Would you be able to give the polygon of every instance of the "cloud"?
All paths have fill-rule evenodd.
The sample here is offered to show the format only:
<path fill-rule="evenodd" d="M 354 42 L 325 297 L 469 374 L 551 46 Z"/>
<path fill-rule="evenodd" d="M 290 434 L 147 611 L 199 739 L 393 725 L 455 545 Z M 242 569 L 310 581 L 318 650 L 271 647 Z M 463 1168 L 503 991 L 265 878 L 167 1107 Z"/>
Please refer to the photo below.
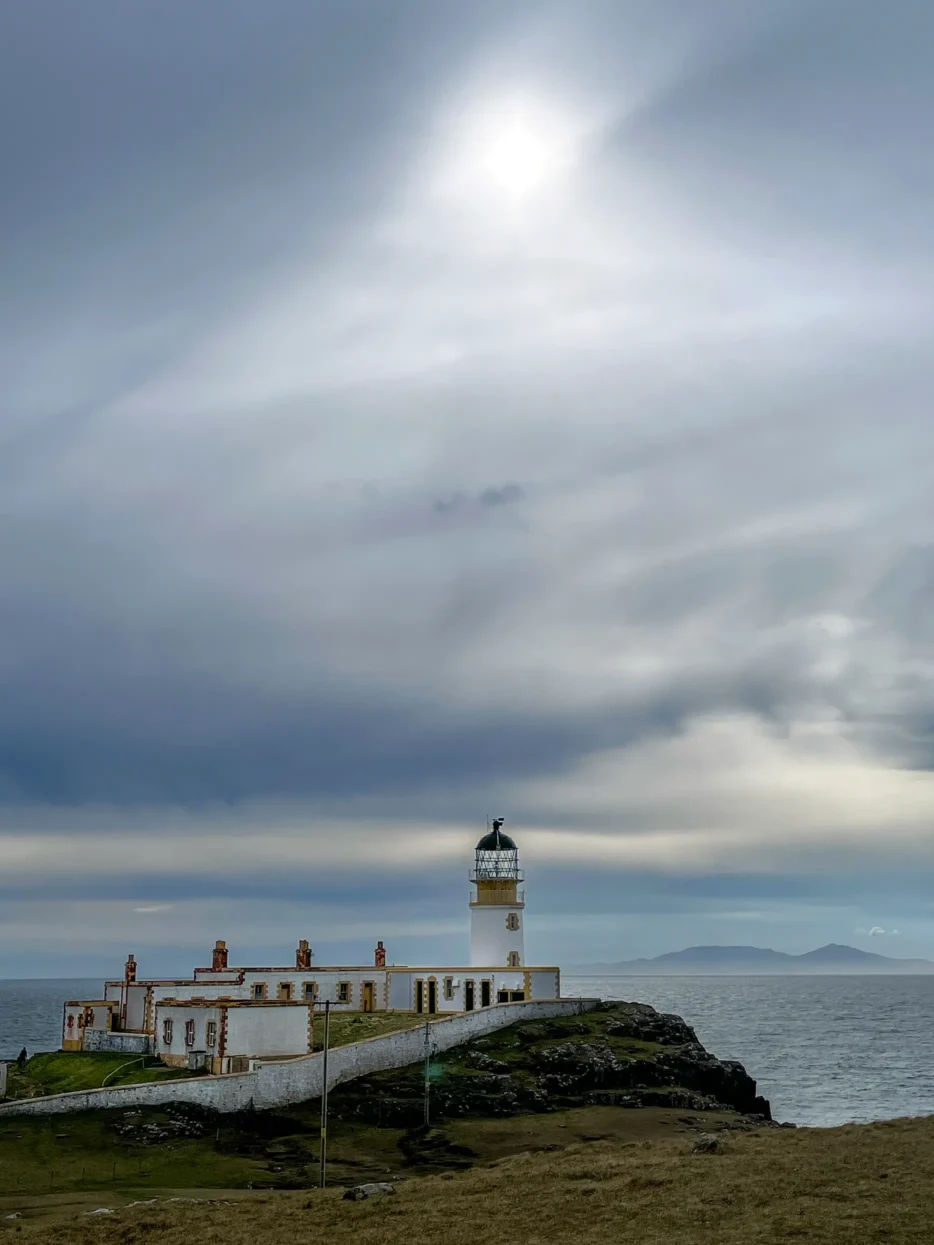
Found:
<path fill-rule="evenodd" d="M 171 911 L 174 905 L 170 904 L 151 904 L 153 905 L 137 906 L 132 909 L 135 913 L 149 914 L 156 914 Z"/>
<path fill-rule="evenodd" d="M 0 529 L 0 884 L 37 894 L 76 879 L 122 903 L 177 904 L 192 886 L 260 905 L 299 871 L 317 886 L 352 871 L 376 914 L 381 876 L 418 894 L 451 886 L 488 808 L 505 809 L 553 910 L 587 911 L 594 891 L 632 876 L 661 912 L 674 885 L 781 887 L 789 921 L 803 894 L 843 928 L 837 877 L 882 912 L 858 879 L 886 877 L 894 912 L 929 868 L 934 744 L 929 708 L 932 626 L 931 223 L 916 155 L 934 113 L 934 94 L 922 53 L 934 18 L 921 4 L 791 3 L 630 6 L 363 4 L 364 19 L 286 0 L 259 29 L 248 4 L 234 3 L 222 32 L 196 16 L 181 33 L 173 7 L 118 17 L 93 0 L 71 21 L 40 0 L 2 16 L 0 79 L 13 118 L 26 95 L 47 100 L 29 132 L 7 126 L 11 194 L 4 197 L 0 455 L 6 529 Z M 548 149 L 543 183 L 516 202 L 484 172 L 488 122 L 518 101 Z"/>

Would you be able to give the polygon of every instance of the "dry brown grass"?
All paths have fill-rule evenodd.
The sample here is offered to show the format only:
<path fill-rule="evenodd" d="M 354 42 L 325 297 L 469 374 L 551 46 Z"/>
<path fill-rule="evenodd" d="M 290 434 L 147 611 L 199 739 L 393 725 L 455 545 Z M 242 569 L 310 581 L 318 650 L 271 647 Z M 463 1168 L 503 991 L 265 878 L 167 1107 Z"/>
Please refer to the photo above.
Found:
<path fill-rule="evenodd" d="M 626 1145 L 606 1142 L 576 1144 L 559 1153 L 517 1155 L 486 1168 L 401 1183 L 397 1196 L 356 1204 L 341 1201 L 341 1192 L 263 1195 L 228 1206 L 206 1204 L 139 1207 L 95 1220 L 84 1217 L 47 1229 L 32 1229 L 28 1239 L 71 1245 L 192 1245 L 253 1245 L 292 1245 L 320 1241 L 332 1245 L 553 1245 L 605 1245 L 609 1242 L 630 1242 L 634 1245 L 763 1245 L 776 1242 L 928 1244 L 934 1240 L 934 1118 L 829 1130 L 769 1131 L 725 1136 L 721 1154 L 691 1155 L 691 1138 Z"/>

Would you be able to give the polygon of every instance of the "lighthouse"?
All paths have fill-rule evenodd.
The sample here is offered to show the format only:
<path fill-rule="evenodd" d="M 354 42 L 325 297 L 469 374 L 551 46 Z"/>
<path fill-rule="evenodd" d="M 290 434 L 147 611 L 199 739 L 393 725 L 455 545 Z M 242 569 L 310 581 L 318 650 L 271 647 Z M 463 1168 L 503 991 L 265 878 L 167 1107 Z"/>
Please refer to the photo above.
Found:
<path fill-rule="evenodd" d="M 524 963 L 524 892 L 518 888 L 524 876 L 520 873 L 516 843 L 502 831 L 503 818 L 493 820 L 492 827 L 477 844 L 475 851 L 475 866 L 469 877 L 475 888 L 471 898 L 470 964 L 474 967 L 521 967 Z"/>

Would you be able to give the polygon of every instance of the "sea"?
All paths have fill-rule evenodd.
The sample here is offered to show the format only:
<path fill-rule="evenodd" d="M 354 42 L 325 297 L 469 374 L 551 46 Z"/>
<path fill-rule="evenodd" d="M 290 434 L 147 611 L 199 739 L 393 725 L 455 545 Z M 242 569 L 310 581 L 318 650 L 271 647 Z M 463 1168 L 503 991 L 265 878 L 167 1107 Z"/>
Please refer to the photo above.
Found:
<path fill-rule="evenodd" d="M 738 1059 L 758 1082 L 759 1092 L 770 1100 L 774 1118 L 804 1126 L 828 1126 L 934 1113 L 934 976 L 768 976 L 562 977 L 563 993 L 643 1002 L 684 1017 L 705 1047 L 720 1058 Z M 63 1004 L 67 999 L 100 997 L 100 981 L 45 980 L 41 981 L 0 981 L 0 1058 L 15 1058 L 24 1046 L 29 1054 L 58 1048 Z"/>

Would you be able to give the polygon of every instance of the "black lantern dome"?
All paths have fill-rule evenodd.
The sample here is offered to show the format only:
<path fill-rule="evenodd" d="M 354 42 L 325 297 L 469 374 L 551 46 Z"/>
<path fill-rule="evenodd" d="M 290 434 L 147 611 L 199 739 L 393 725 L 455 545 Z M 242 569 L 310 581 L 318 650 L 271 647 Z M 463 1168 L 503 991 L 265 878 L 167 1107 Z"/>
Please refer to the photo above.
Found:
<path fill-rule="evenodd" d="M 475 868 L 471 876 L 474 881 L 518 881 L 522 880 L 518 862 L 518 849 L 513 839 L 502 831 L 503 818 L 493 819 L 492 827 L 477 844 L 475 851 Z"/>

